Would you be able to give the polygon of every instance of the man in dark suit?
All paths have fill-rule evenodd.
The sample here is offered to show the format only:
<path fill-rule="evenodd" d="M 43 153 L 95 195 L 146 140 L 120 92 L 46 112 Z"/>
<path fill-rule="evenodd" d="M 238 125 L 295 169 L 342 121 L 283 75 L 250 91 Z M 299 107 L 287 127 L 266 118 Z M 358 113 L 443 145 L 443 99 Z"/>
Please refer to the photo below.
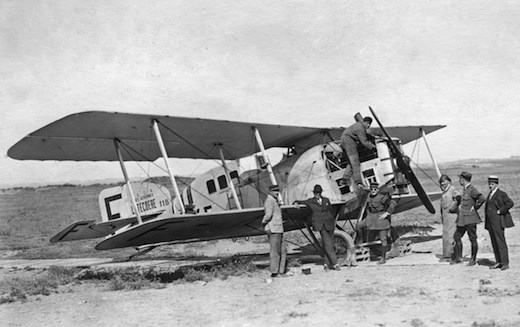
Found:
<path fill-rule="evenodd" d="M 467 266 L 472 266 L 476 265 L 476 258 L 478 250 L 477 235 L 477 224 L 482 222 L 477 210 L 485 203 L 486 199 L 471 183 L 472 174 L 468 172 L 464 171 L 459 176 L 459 183 L 463 186 L 463 190 L 460 203 L 458 216 L 456 221 L 457 227 L 454 236 L 454 240 L 455 244 L 454 249 L 454 254 L 455 258 L 449 264 L 457 264 L 462 262 L 462 237 L 467 231 L 471 244 L 471 259 Z"/>
<path fill-rule="evenodd" d="M 487 198 L 485 206 L 485 227 L 489 233 L 496 261 L 496 264 L 489 269 L 498 269 L 505 270 L 509 268 L 508 250 L 504 232 L 505 228 L 513 227 L 514 226 L 511 215 L 508 211 L 514 206 L 513 202 L 506 193 L 498 188 L 499 178 L 493 175 L 489 176 L 488 181 L 490 192 Z"/>
<path fill-rule="evenodd" d="M 333 214 L 333 208 L 329 199 L 322 196 L 322 187 L 318 184 L 313 188 L 314 197 L 304 200 L 297 200 L 293 203 L 304 204 L 312 211 L 312 222 L 313 230 L 320 232 L 323 250 L 325 251 L 325 262 L 324 267 L 326 270 L 331 269 L 340 270 L 340 266 L 337 262 L 333 241 L 333 237 L 335 226 L 335 218 Z"/>

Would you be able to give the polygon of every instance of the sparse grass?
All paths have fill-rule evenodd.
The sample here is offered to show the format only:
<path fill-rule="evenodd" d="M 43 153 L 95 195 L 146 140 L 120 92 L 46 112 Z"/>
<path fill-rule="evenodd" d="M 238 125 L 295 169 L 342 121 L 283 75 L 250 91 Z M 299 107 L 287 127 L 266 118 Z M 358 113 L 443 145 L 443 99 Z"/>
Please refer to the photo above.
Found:
<path fill-rule="evenodd" d="M 215 279 L 225 280 L 232 276 L 252 276 L 258 269 L 253 262 L 253 258 L 235 256 L 218 264 L 178 269 L 166 267 L 132 267 L 113 269 L 85 269 L 55 266 L 39 271 L 34 271 L 29 274 L 20 274 L 20 276 L 5 279 L 0 282 L 0 304 L 18 301 L 26 301 L 29 296 L 40 295 L 48 295 L 59 292 L 59 286 L 81 282 L 93 282 L 105 284 L 109 291 L 156 289 L 165 288 L 167 283 L 175 282 L 180 283 L 200 281 L 208 282 Z"/>
<path fill-rule="evenodd" d="M 252 276 L 253 273 L 258 270 L 251 257 L 244 257 L 234 256 L 229 259 L 215 265 L 206 266 L 198 268 L 189 268 L 182 271 L 184 275 L 182 279 L 187 282 L 202 281 L 210 281 L 217 278 L 222 280 L 226 280 L 231 276 Z"/>
<path fill-rule="evenodd" d="M 39 295 L 49 295 L 54 292 L 57 292 L 59 286 L 71 283 L 74 279 L 74 275 L 80 270 L 77 268 L 70 268 L 64 267 L 52 266 L 36 274 L 30 274 L 30 276 L 22 277 L 19 276 L 5 279 L 0 282 L 0 304 L 9 302 L 20 301 L 25 301 L 28 296 Z"/>

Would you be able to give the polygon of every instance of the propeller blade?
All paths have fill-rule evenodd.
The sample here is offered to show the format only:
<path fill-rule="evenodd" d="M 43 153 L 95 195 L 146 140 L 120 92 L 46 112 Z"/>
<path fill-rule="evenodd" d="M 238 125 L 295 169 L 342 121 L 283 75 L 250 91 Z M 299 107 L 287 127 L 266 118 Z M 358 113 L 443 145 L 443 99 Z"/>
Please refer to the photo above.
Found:
<path fill-rule="evenodd" d="M 435 213 L 435 209 L 428 195 L 422 186 L 414 173 L 397 146 L 392 140 L 390 136 L 378 118 L 373 109 L 370 106 L 369 108 L 374 118 L 377 122 L 386 137 L 390 142 L 387 142 L 393 151 L 396 155 L 397 165 L 401 171 L 412 185 L 416 192 L 418 196 L 428 211 L 433 214 Z"/>

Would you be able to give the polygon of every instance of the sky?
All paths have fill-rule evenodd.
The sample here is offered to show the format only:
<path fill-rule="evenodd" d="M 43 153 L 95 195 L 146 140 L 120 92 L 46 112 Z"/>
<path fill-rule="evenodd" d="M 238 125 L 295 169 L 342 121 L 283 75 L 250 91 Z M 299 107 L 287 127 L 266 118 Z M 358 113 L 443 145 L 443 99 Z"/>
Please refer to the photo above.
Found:
<path fill-rule="evenodd" d="M 178 1 L 0 0 L 0 153 L 0 185 L 55 183 L 123 177 L 118 163 L 18 161 L 7 157 L 7 150 L 26 135 L 56 120 L 73 113 L 95 110 L 193 117 L 315 127 L 345 127 L 353 123 L 353 114 L 371 115 L 367 106 L 372 106 L 385 126 L 426 125 L 448 125 L 427 137 L 431 151 L 439 163 L 468 158 L 505 158 L 520 154 L 520 138 L 514 134 L 520 124 L 520 3 L 516 1 L 437 1 L 415 0 L 376 1 Z M 188 175 L 196 174 L 194 167 L 205 167 L 206 163 L 175 161 L 175 174 Z M 430 161 L 423 143 L 419 161 Z M 132 167 L 130 172 L 139 174 L 143 168 Z M 405 150 L 409 156 L 412 149 L 410 144 Z"/>

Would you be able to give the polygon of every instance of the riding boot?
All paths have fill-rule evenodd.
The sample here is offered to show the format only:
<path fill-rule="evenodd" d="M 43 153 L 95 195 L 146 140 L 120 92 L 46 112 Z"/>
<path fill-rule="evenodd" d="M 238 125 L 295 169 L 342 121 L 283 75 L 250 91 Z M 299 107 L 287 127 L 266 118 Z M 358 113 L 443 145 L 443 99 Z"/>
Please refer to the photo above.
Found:
<path fill-rule="evenodd" d="M 455 241 L 454 250 L 454 259 L 449 263 L 452 264 L 457 264 L 462 262 L 462 242 L 460 241 Z"/>
<path fill-rule="evenodd" d="M 478 243 L 474 242 L 471 246 L 471 259 L 469 263 L 468 262 L 468 266 L 472 266 L 476 265 L 476 260 L 478 249 Z"/>
<path fill-rule="evenodd" d="M 386 259 L 388 248 L 388 246 L 381 246 L 381 250 L 382 254 L 381 253 L 381 258 L 378 263 L 379 264 L 384 264 L 386 263 Z"/>

